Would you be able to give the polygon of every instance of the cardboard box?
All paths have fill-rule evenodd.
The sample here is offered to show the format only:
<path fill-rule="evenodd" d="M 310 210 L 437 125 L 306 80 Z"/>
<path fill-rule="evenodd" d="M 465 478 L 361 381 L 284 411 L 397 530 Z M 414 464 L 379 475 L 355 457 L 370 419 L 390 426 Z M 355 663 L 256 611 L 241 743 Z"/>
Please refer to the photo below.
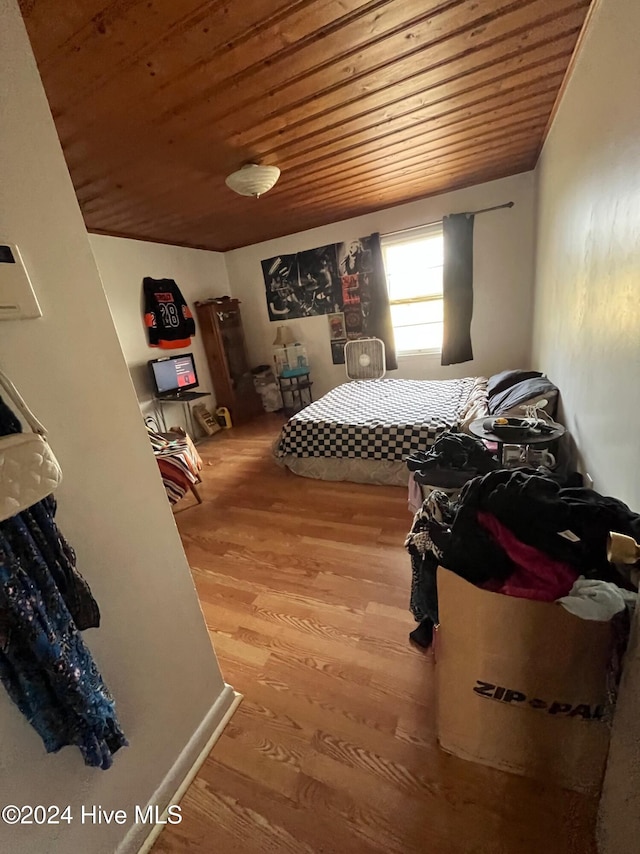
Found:
<path fill-rule="evenodd" d="M 612 641 L 611 624 L 579 619 L 558 605 L 511 597 L 482 590 L 443 568 L 438 568 L 439 625 L 435 635 L 438 741 L 444 750 L 462 758 L 582 792 L 599 792 L 608 751 L 610 709 L 608 705 L 606 676 Z"/>

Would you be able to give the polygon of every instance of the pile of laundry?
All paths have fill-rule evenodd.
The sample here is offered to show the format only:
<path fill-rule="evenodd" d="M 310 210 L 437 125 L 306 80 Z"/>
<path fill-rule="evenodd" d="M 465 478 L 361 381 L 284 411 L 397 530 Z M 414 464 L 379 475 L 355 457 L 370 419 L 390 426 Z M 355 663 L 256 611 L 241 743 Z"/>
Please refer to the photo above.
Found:
<path fill-rule="evenodd" d="M 411 556 L 412 572 L 411 611 L 420 625 L 410 636 L 422 646 L 430 645 L 433 627 L 438 621 L 436 570 L 441 565 L 482 588 L 507 595 L 547 602 L 557 602 L 572 613 L 585 619 L 609 621 L 615 614 L 627 611 L 635 605 L 638 590 L 630 575 L 609 562 L 607 548 L 611 531 L 640 539 L 640 515 L 633 512 L 621 501 L 584 488 L 562 488 L 557 481 L 538 472 L 524 469 L 511 470 L 499 469 L 467 481 L 456 500 L 437 490 L 431 492 L 416 515 L 405 545 Z"/>
<path fill-rule="evenodd" d="M 462 433 L 447 432 L 437 439 L 428 452 L 417 452 L 406 459 L 407 468 L 414 473 L 415 482 L 436 486 L 447 487 L 459 487 L 478 474 L 483 474 L 501 467 L 498 461 L 481 440 Z"/>
<path fill-rule="evenodd" d="M 404 460 L 410 472 L 408 486 L 408 505 L 410 512 L 415 513 L 420 509 L 423 501 L 423 493 L 422 486 L 443 490 L 452 496 L 457 494 L 462 486 L 478 475 L 500 468 L 500 462 L 482 441 L 464 433 L 446 432 L 437 439 L 427 452 L 416 452 Z"/>

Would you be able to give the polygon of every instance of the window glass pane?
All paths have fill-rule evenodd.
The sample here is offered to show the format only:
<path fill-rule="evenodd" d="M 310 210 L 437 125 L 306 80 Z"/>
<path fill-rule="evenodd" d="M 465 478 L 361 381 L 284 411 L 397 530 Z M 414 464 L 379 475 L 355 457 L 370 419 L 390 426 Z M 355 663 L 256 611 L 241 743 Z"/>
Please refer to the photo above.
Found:
<path fill-rule="evenodd" d="M 395 300 L 408 299 L 425 296 L 436 296 L 442 294 L 442 267 L 424 270 L 418 274 L 412 271 L 409 275 L 400 275 L 388 272 L 387 277 L 390 299 Z"/>
<path fill-rule="evenodd" d="M 391 304 L 391 315 L 398 353 L 425 350 L 440 350 L 442 345 L 443 321 L 442 283 L 443 263 L 443 239 L 441 222 L 417 229 L 412 229 L 382 238 L 382 246 Z M 392 304 L 407 299 L 416 299 L 421 301 L 408 304 Z"/>
<path fill-rule="evenodd" d="M 442 341 L 443 323 L 432 323 L 409 326 L 394 327 L 394 334 L 397 352 L 403 352 L 433 349 L 440 350 L 442 345 Z"/>
<path fill-rule="evenodd" d="M 439 300 L 431 300 L 419 303 L 391 305 L 391 313 L 392 323 L 394 327 L 427 323 L 442 322 L 443 316 L 443 303 L 440 298 Z"/>
<path fill-rule="evenodd" d="M 442 293 L 443 235 L 439 234 L 435 236 L 417 238 L 416 240 L 383 244 L 384 258 L 391 300 L 411 298 Z"/>

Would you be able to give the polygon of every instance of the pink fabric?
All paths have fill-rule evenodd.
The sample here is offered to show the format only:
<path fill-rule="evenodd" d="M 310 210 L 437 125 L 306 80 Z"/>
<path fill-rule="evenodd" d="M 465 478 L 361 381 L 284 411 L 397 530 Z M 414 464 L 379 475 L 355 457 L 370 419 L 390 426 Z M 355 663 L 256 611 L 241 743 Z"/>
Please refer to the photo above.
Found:
<path fill-rule="evenodd" d="M 505 526 L 492 514 L 480 510 L 477 515 L 477 520 L 502 548 L 516 566 L 514 573 L 504 582 L 495 580 L 479 585 L 484 589 L 512 596 L 551 602 L 567 595 L 579 576 L 578 572 L 569 565 L 554 559 L 545 553 L 517 539 L 510 529 Z"/>

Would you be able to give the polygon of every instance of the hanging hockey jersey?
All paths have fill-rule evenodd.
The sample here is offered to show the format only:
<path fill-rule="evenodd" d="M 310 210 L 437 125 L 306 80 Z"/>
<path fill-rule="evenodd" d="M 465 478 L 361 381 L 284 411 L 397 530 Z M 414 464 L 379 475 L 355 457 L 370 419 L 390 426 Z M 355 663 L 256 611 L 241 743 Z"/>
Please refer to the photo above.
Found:
<path fill-rule="evenodd" d="M 143 281 L 144 303 L 144 320 L 148 331 L 149 346 L 167 349 L 174 349 L 190 346 L 191 336 L 195 335 L 195 323 L 191 312 L 176 282 L 171 279 L 155 279 L 146 276 Z"/>

